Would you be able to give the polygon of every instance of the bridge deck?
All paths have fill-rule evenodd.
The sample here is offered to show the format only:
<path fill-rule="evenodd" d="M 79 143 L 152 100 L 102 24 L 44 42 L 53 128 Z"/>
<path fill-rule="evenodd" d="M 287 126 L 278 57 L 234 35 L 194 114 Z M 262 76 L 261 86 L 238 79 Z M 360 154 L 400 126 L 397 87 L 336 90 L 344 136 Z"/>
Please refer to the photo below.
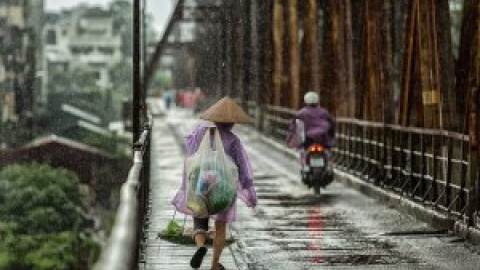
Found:
<path fill-rule="evenodd" d="M 336 180 L 319 198 L 300 184 L 298 177 L 298 163 L 259 139 L 259 134 L 249 129 L 235 129 L 235 133 L 239 134 L 252 161 L 259 204 L 254 211 L 238 203 L 239 221 L 233 224 L 232 229 L 236 242 L 225 250 L 221 262 L 229 269 L 285 270 L 298 269 L 310 270 L 317 269 L 422 269 L 476 269 L 480 262 L 480 250 L 447 231 L 439 230 L 397 210 L 397 206 L 370 198 Z M 145 263 L 141 269 L 190 269 L 188 263 L 196 247 L 177 245 L 156 239 L 156 235 L 172 219 L 173 209 L 170 202 L 180 184 L 183 160 L 181 147 L 175 137 L 188 131 L 196 120 L 183 110 L 172 110 L 166 119 L 156 119 L 153 130 L 151 176 L 151 197 Z M 207 256 L 202 269 L 209 269 L 210 264 Z M 184 216 L 178 215 L 178 221 L 182 221 Z M 187 227 L 191 227 L 191 220 L 187 220 Z"/>

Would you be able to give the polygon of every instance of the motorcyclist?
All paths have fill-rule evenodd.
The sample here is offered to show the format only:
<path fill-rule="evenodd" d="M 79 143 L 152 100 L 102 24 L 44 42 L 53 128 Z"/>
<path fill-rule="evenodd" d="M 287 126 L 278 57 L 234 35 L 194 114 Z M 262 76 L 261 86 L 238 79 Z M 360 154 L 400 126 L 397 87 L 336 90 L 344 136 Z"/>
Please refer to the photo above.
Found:
<path fill-rule="evenodd" d="M 293 139 L 297 130 L 296 123 L 297 123 L 297 119 L 302 121 L 305 129 L 305 138 L 303 142 L 296 147 L 305 149 L 315 143 L 322 145 L 325 148 L 329 149 L 333 147 L 335 143 L 335 121 L 329 112 L 324 108 L 319 105 L 319 97 L 317 93 L 313 92 L 309 92 L 304 95 L 304 100 L 305 106 L 297 114 L 295 118 L 289 123 L 289 132 L 287 138 L 287 142 Z"/>
<path fill-rule="evenodd" d="M 332 157 L 330 150 L 335 144 L 335 121 L 329 112 L 324 108 L 319 105 L 319 97 L 317 93 L 313 92 L 309 92 L 304 95 L 304 101 L 305 105 L 289 123 L 287 139 L 287 146 L 299 149 L 301 152 L 301 156 L 302 174 L 303 172 L 303 167 L 306 161 L 306 151 L 312 144 L 321 144 L 326 150 L 326 157 L 330 160 Z M 329 162 L 329 171 L 332 171 L 332 163 Z M 300 123 L 304 127 L 297 128 Z M 303 132 L 303 135 L 298 133 Z"/>

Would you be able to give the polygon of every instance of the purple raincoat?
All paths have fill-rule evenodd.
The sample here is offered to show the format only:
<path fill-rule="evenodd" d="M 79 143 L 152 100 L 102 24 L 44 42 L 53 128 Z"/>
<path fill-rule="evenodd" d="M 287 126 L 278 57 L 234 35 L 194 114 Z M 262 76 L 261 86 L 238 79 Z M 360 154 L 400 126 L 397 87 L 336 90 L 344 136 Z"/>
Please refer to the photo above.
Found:
<path fill-rule="evenodd" d="M 318 143 L 328 148 L 332 148 L 335 143 L 335 122 L 334 120 L 328 111 L 320 106 L 306 106 L 299 111 L 296 117 L 296 119 L 299 119 L 303 121 L 305 127 L 307 140 L 309 140 L 312 142 Z M 289 131 L 287 137 L 287 142 L 295 135 L 296 129 L 295 124 L 295 118 L 289 123 Z"/>
<path fill-rule="evenodd" d="M 239 174 L 239 184 L 237 188 L 237 197 L 241 199 L 248 207 L 256 207 L 257 199 L 255 189 L 253 185 L 253 172 L 250 161 L 238 137 L 231 132 L 232 125 L 216 124 L 226 153 L 234 162 L 237 165 Z M 196 152 L 208 128 L 213 125 L 209 122 L 202 122 L 194 128 L 194 129 L 190 134 L 185 137 L 185 146 L 186 156 L 191 156 Z M 179 212 L 193 216 L 193 214 L 186 206 L 186 173 L 184 170 L 182 184 L 176 195 L 172 201 L 172 203 Z M 222 213 L 209 217 L 213 219 L 225 222 L 231 222 L 236 220 L 236 202 L 230 209 Z"/>

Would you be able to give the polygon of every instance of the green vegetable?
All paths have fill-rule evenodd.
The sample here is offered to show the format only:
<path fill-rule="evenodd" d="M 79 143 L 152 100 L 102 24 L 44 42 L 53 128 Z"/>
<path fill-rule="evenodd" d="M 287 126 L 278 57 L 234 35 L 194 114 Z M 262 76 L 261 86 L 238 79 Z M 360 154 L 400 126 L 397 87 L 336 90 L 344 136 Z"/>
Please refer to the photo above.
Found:
<path fill-rule="evenodd" d="M 227 181 L 223 179 L 211 189 L 209 194 L 208 194 L 206 202 L 209 214 L 214 215 L 222 212 L 228 209 L 232 206 L 235 201 L 236 197 L 236 189 L 230 185 Z"/>
<path fill-rule="evenodd" d="M 174 236 L 181 235 L 182 233 L 182 228 L 176 221 L 172 220 L 168 223 L 166 230 L 165 231 L 165 235 L 170 236 Z"/>
<path fill-rule="evenodd" d="M 195 241 L 193 239 L 190 235 L 184 235 L 180 233 L 181 234 L 175 235 L 168 235 L 167 230 L 163 230 L 163 231 L 158 233 L 157 235 L 157 239 L 159 239 L 167 241 L 175 244 L 184 245 L 196 245 Z M 233 244 L 236 240 L 232 237 L 228 237 L 225 243 L 227 246 Z M 206 241 L 206 245 L 211 245 L 213 244 L 213 240 L 209 238 Z"/>

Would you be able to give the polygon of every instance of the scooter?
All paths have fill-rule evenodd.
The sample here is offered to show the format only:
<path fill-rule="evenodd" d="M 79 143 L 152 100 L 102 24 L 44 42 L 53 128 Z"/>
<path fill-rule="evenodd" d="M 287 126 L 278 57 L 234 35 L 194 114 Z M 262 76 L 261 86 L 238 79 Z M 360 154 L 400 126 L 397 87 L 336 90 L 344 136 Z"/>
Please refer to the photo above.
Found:
<path fill-rule="evenodd" d="M 324 188 L 332 182 L 334 178 L 333 169 L 332 171 L 329 157 L 330 153 L 322 145 L 318 144 L 311 144 L 306 151 L 302 160 L 302 182 L 310 188 L 314 187 L 313 188 L 315 194 L 320 194 L 320 189 Z"/>

